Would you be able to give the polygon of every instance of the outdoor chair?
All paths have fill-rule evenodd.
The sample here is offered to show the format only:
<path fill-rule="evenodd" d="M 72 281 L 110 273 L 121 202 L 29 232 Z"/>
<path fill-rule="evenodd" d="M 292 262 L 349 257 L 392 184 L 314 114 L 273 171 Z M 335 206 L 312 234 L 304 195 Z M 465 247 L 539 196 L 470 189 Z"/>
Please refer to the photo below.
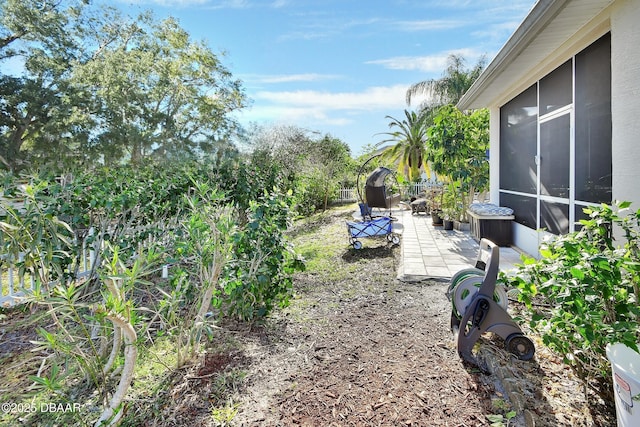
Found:
<path fill-rule="evenodd" d="M 383 208 L 389 210 L 399 204 L 401 200 L 401 194 L 387 194 L 387 188 L 384 181 L 388 174 L 392 174 L 392 171 L 384 167 L 378 167 L 368 178 L 365 185 L 365 198 L 367 205 L 371 208 Z"/>

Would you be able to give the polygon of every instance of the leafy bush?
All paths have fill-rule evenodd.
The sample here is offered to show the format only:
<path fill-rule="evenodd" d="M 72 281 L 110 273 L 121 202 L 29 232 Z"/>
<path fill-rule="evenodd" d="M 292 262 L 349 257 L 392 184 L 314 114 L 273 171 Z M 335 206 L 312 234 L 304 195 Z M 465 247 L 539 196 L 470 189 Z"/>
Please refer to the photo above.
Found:
<path fill-rule="evenodd" d="M 297 214 L 303 216 L 307 216 L 324 207 L 325 191 L 325 181 L 320 177 L 309 174 L 300 176 L 296 179 L 295 192 L 294 196 L 296 201 L 294 203 Z"/>
<path fill-rule="evenodd" d="M 50 181 L 34 175 L 18 181 L 9 174 L 0 175 L 0 244 L 0 262 L 18 262 L 21 272 L 35 275 L 35 286 L 31 289 L 32 301 L 46 306 L 55 326 L 41 332 L 38 348 L 47 352 L 40 372 L 32 378 L 36 385 L 34 392 L 40 398 L 66 399 L 81 389 L 90 402 L 105 404 L 101 420 L 116 420 L 124 414 L 122 400 L 131 381 L 138 351 L 146 340 L 165 334 L 173 343 L 179 366 L 198 353 L 202 335 L 210 331 L 207 320 L 212 301 L 220 312 L 251 323 L 269 315 L 275 307 L 287 305 L 292 291 L 292 273 L 304 266 L 284 237 L 290 217 L 291 192 L 265 191 L 281 181 L 276 167 L 255 167 L 242 163 L 222 165 L 214 170 L 209 164 L 151 164 L 135 167 L 108 168 L 76 173 L 72 180 Z M 93 271 L 84 281 L 75 274 L 84 260 L 81 249 L 82 239 L 88 239 L 99 256 Z M 167 282 L 159 280 L 160 265 L 173 262 L 172 279 Z M 60 414 L 32 414 L 44 423 L 57 422 Z M 76 414 L 73 423 L 85 423 L 99 414 Z M 112 387 L 114 372 L 122 372 L 117 388 Z"/>
<path fill-rule="evenodd" d="M 611 375 L 605 352 L 607 343 L 622 343 L 638 351 L 637 343 L 640 336 L 640 308 L 638 304 L 640 276 L 640 210 L 623 215 L 631 203 L 623 202 L 617 204 L 615 209 L 607 205 L 583 210 L 589 215 L 589 219 L 579 221 L 582 227 L 579 231 L 558 237 L 542 245 L 540 250 L 541 260 L 526 259 L 515 277 L 502 277 L 521 290 L 519 298 L 533 310 L 531 324 L 532 328 L 540 333 L 545 344 L 553 351 L 559 354 L 585 384 L 585 390 L 589 387 L 606 400 L 611 400 Z M 619 243 L 614 236 L 619 236 Z"/>
<path fill-rule="evenodd" d="M 284 234 L 288 226 L 290 205 L 290 194 L 284 195 L 274 189 L 271 193 L 266 192 L 262 197 L 255 201 L 251 201 L 247 214 L 248 222 L 245 227 L 238 229 L 233 238 L 232 258 L 228 263 L 224 276 L 225 278 L 224 293 L 217 302 L 226 309 L 227 315 L 232 315 L 242 320 L 252 322 L 268 315 L 276 305 L 287 306 L 292 292 L 292 275 L 295 271 L 303 268 L 303 262 L 293 251 Z"/>
<path fill-rule="evenodd" d="M 215 188 L 194 181 L 194 194 L 185 197 L 188 202 L 189 210 L 180 221 L 180 227 L 176 230 L 174 247 L 177 264 L 172 271 L 173 278 L 169 292 L 163 292 L 164 296 L 161 306 L 170 309 L 163 316 L 169 327 L 169 332 L 176 336 L 178 367 L 181 367 L 198 352 L 202 334 L 207 325 L 205 321 L 212 301 L 221 291 L 220 278 L 226 263 L 230 257 L 232 240 L 235 230 L 232 207 L 227 204 L 223 194 Z M 177 310 L 183 311 L 180 315 L 176 315 Z"/>
<path fill-rule="evenodd" d="M 7 256 L 0 258 L 0 266 L 4 262 L 15 262 L 19 269 L 19 276 L 29 273 L 34 279 L 37 289 L 53 281 L 64 279 L 68 274 L 74 258 L 73 232 L 69 225 L 59 219 L 47 206 L 53 199 L 46 194 L 48 182 L 42 181 L 35 184 L 14 185 L 2 192 L 11 199 L 1 198 L 0 203 L 0 255 Z"/>
<path fill-rule="evenodd" d="M 231 203 L 235 205 L 240 216 L 239 221 L 242 225 L 248 221 L 245 214 L 249 209 L 251 201 L 257 200 L 263 196 L 265 189 L 280 188 L 289 188 L 284 181 L 280 168 L 273 164 L 268 163 L 264 164 L 253 164 L 246 162 L 241 162 L 237 163 L 225 163 L 218 168 L 209 172 L 214 179 L 210 182 L 215 184 L 219 189 L 225 193 Z M 199 179 L 201 175 L 197 175 Z"/>

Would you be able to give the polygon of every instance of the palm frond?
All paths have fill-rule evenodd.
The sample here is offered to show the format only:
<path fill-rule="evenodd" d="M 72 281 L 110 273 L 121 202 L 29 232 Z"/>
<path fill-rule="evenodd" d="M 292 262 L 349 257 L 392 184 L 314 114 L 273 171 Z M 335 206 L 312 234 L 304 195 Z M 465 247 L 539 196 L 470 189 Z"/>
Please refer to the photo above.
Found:
<path fill-rule="evenodd" d="M 456 104 L 476 80 L 484 69 L 486 64 L 486 56 L 482 56 L 474 67 L 470 69 L 465 68 L 466 61 L 462 55 L 451 54 L 447 59 L 447 66 L 443 75 L 440 79 L 431 79 L 412 84 L 408 89 L 406 93 L 406 102 L 410 107 L 412 98 L 418 95 L 426 95 L 427 99 L 422 103 L 421 107 L 426 108 L 447 104 Z"/>

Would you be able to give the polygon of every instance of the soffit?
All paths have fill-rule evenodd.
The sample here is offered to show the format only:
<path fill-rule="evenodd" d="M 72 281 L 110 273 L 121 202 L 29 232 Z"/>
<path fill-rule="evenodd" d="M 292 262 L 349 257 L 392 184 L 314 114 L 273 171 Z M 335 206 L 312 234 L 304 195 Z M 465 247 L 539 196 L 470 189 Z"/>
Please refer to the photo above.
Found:
<path fill-rule="evenodd" d="M 538 67 L 562 45 L 612 3 L 615 0 L 539 0 L 533 7 L 525 19 L 477 80 L 458 103 L 458 107 L 462 110 L 495 106 L 512 88 L 526 84 L 525 80 L 534 68 Z M 530 80 L 525 88 L 534 82 Z"/>

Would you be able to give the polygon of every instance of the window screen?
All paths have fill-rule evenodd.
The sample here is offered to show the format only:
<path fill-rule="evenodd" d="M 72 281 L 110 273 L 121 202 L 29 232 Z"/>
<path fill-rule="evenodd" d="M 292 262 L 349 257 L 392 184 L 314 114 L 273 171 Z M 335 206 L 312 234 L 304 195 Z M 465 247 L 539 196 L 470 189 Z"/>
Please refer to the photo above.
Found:
<path fill-rule="evenodd" d="M 544 115 L 572 103 L 572 93 L 573 89 L 572 84 L 572 61 L 569 60 L 549 74 L 540 80 L 540 116 Z"/>
<path fill-rule="evenodd" d="M 575 143 L 576 147 L 575 172 L 576 200 L 598 203 L 611 203 L 612 199 L 611 188 L 612 159 L 611 88 L 611 61 L 610 34 L 607 34 L 580 53 L 576 57 L 576 68 Z"/>
<path fill-rule="evenodd" d="M 544 228 L 551 233 L 556 234 L 565 234 L 569 232 L 569 205 L 560 203 L 541 201 L 540 204 L 540 228 Z"/>
<path fill-rule="evenodd" d="M 544 122 L 540 124 L 540 176 L 541 194 L 565 198 L 569 198 L 570 168 L 570 114 L 565 114 L 557 118 Z"/>
<path fill-rule="evenodd" d="M 537 96 L 535 84 L 501 108 L 500 113 L 500 189 L 535 194 L 537 185 L 537 167 L 535 161 L 537 149 Z"/>
<path fill-rule="evenodd" d="M 513 208 L 516 222 L 533 229 L 544 228 L 555 234 L 567 233 L 572 227 L 569 217 L 584 218 L 582 203 L 612 203 L 612 173 L 611 73 L 611 35 L 606 34 L 506 104 L 500 108 L 500 204 Z"/>
<path fill-rule="evenodd" d="M 536 215 L 537 217 L 537 208 L 536 197 L 525 196 L 500 192 L 500 206 L 511 207 L 514 211 L 515 221 L 530 228 L 535 229 L 537 228 Z"/>

